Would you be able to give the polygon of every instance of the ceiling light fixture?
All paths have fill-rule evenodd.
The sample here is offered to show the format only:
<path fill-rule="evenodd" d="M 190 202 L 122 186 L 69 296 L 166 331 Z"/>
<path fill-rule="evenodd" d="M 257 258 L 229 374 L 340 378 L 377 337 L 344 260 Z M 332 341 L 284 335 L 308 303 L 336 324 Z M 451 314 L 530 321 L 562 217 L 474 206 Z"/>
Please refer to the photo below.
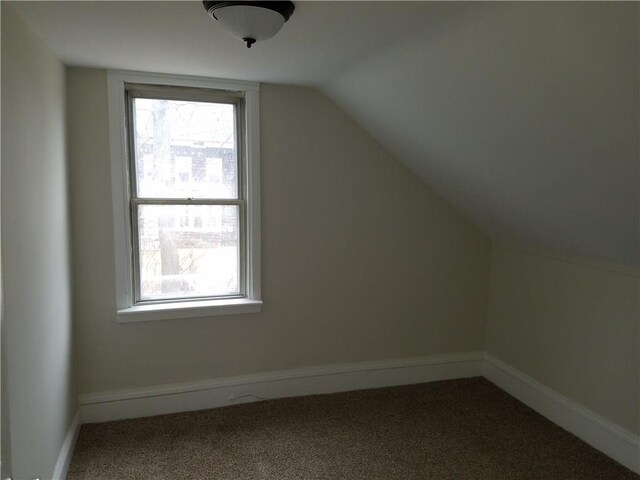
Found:
<path fill-rule="evenodd" d="M 210 16 L 221 23 L 226 30 L 234 37 L 243 40 L 249 49 L 255 43 L 273 37 L 282 27 L 285 22 L 289 19 L 295 8 L 291 1 L 203 1 L 204 6 Z"/>

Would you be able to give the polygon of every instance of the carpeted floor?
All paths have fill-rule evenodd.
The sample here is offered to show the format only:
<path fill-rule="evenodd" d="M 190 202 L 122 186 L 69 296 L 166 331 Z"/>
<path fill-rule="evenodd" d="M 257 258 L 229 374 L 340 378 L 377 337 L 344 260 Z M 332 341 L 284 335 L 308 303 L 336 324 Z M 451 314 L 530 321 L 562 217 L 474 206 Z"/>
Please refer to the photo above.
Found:
<path fill-rule="evenodd" d="M 547 420 L 482 378 L 473 378 L 416 385 L 318 396 L 274 400 L 217 409 L 106 423 L 83 425 L 68 476 L 68 480 L 131 479 L 302 480 L 463 479 L 599 479 L 608 480 L 639 479 L 639 477 Z"/>

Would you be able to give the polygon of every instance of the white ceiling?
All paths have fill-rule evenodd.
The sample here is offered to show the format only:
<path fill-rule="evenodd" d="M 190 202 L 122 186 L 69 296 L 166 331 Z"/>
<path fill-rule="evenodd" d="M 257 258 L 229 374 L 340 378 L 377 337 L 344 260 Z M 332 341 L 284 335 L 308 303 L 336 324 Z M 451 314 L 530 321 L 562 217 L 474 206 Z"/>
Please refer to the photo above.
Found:
<path fill-rule="evenodd" d="M 315 86 L 321 89 L 429 185 L 497 240 L 535 245 L 590 258 L 638 266 L 640 245 L 639 79 L 639 4 L 606 2 L 486 3 L 416 2 L 297 2 L 294 15 L 277 36 L 249 50 L 209 19 L 200 2 L 11 2 L 15 9 L 66 64 L 209 76 Z"/>
<path fill-rule="evenodd" d="M 403 2 L 400 9 L 392 2 L 295 2 L 296 9 L 291 19 L 275 37 L 248 50 L 243 43 L 231 37 L 209 17 L 200 1 L 115 1 L 107 2 L 46 1 L 42 2 L 10 2 L 40 37 L 45 40 L 64 63 L 72 65 L 128 69 L 291 84 L 318 85 L 355 62 L 374 54 L 386 46 L 407 38 L 425 28 L 431 29 L 468 8 L 468 4 L 431 4 L 420 2 Z"/>

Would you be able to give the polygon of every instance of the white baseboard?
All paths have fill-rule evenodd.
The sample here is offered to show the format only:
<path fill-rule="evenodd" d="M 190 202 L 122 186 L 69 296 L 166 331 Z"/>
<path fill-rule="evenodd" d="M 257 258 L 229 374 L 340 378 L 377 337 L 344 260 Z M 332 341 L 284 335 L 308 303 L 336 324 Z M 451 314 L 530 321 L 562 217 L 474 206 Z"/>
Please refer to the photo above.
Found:
<path fill-rule="evenodd" d="M 81 415 L 79 410 L 75 415 L 72 421 L 66 436 L 64 440 L 54 468 L 53 476 L 53 480 L 65 480 L 67 476 L 68 471 L 81 425 Z"/>
<path fill-rule="evenodd" d="M 469 352 L 465 353 L 371 362 L 365 362 L 296 369 L 195 382 L 172 384 L 146 388 L 84 395 L 79 398 L 83 423 L 103 422 L 107 421 L 205 409 L 268 399 L 317 394 L 323 394 L 354 390 L 412 384 L 482 375 L 484 352 Z"/>
<path fill-rule="evenodd" d="M 640 441 L 639 437 L 580 405 L 485 352 L 468 352 L 464 353 L 371 362 L 333 365 L 247 375 L 202 381 L 172 384 L 136 389 L 80 395 L 80 410 L 83 424 L 213 408 L 270 399 L 386 387 L 477 376 L 484 376 L 499 387 L 538 412 L 636 473 L 640 473 Z M 72 448 L 78 428 L 76 419 L 57 462 L 55 479 L 64 479 L 69 461 Z"/>
<path fill-rule="evenodd" d="M 618 426 L 601 416 L 589 410 L 494 357 L 488 354 L 485 359 L 484 370 L 484 376 L 499 387 L 553 422 L 557 424 L 636 473 L 640 473 L 640 437 Z"/>

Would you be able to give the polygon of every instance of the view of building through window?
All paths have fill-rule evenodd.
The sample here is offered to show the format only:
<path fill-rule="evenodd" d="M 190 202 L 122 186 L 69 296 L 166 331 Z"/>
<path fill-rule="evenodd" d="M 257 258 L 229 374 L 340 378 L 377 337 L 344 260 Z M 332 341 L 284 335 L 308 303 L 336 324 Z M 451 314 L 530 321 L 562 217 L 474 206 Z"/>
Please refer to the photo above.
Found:
<path fill-rule="evenodd" d="M 137 223 L 137 244 L 139 300 L 150 300 L 237 295 L 241 293 L 240 274 L 240 253 L 241 237 L 240 204 L 238 200 L 238 160 L 235 105 L 231 104 L 139 98 L 133 98 L 133 135 L 135 187 L 132 197 L 136 206 L 134 231 Z"/>

